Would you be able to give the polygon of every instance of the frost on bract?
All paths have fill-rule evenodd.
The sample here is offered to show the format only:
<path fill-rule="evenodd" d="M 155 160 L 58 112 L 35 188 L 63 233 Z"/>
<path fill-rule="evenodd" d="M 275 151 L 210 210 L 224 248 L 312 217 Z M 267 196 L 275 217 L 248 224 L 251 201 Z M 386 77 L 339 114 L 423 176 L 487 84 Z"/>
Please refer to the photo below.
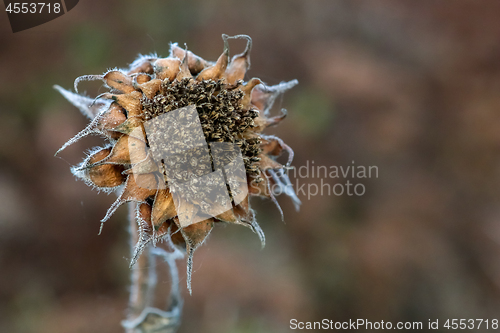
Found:
<path fill-rule="evenodd" d="M 250 63 L 251 38 L 243 35 L 231 37 L 223 35 L 224 49 L 217 61 L 210 62 L 173 43 L 168 57 L 162 58 L 155 54 L 139 57 L 126 69 L 113 69 L 101 75 L 85 75 L 75 79 L 75 92 L 78 85 L 87 80 L 100 80 L 110 90 L 93 99 L 55 86 L 60 93 L 91 120 L 88 126 L 62 146 L 58 153 L 85 136 L 92 135 L 102 136 L 107 142 L 104 146 L 92 149 L 81 164 L 72 168 L 74 174 L 96 189 L 117 192 L 118 197 L 102 219 L 101 228 L 120 206 L 128 202 L 134 202 L 138 238 L 130 265 L 134 265 L 147 248 L 165 242 L 177 249 L 185 250 L 188 255 L 188 287 L 190 291 L 191 271 L 194 251 L 203 244 L 217 223 L 242 224 L 257 234 L 264 246 L 264 234 L 256 221 L 249 198 L 255 196 L 269 198 L 279 206 L 275 196 L 281 192 L 291 197 L 297 209 L 301 205 L 283 168 L 291 165 L 294 151 L 279 138 L 261 133 L 267 128 L 280 122 L 286 117 L 286 109 L 273 117 L 270 111 L 277 96 L 296 85 L 297 81 L 284 82 L 274 86 L 267 86 L 255 77 L 244 82 Z M 229 40 L 233 38 L 243 38 L 248 42 L 244 51 L 230 58 Z M 285 166 L 275 160 L 285 151 L 288 155 L 288 161 Z"/>

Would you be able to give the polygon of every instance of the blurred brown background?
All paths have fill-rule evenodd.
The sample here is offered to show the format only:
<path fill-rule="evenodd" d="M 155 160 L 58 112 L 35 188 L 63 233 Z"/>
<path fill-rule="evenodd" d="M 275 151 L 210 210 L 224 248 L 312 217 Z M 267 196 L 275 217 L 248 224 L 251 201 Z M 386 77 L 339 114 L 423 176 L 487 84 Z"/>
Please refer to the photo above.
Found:
<path fill-rule="evenodd" d="M 68 167 L 83 160 L 83 151 L 103 142 L 98 138 L 88 138 L 68 148 L 58 159 L 52 156 L 63 143 L 86 125 L 87 120 L 51 87 L 56 83 L 70 90 L 76 76 L 101 73 L 110 68 L 127 66 L 139 53 L 167 55 L 170 41 L 178 42 L 206 59 L 215 60 L 222 51 L 221 34 L 249 34 L 254 40 L 249 77 L 261 77 L 268 85 L 297 78 L 300 84 L 276 102 L 274 112 L 287 107 L 290 116 L 279 126 L 267 131 L 280 136 L 295 149 L 297 167 L 314 160 L 316 165 L 377 165 L 380 177 L 362 181 L 367 189 L 364 197 L 327 195 L 305 198 L 298 214 L 287 197 L 278 197 L 285 212 L 285 224 L 271 202 L 254 200 L 257 217 L 267 237 L 267 247 L 261 251 L 258 238 L 245 228 L 235 226 L 217 227 L 206 244 L 196 252 L 192 298 L 185 291 L 185 272 L 181 275 L 185 298 L 182 332 L 289 332 L 289 320 L 310 321 L 326 318 L 338 321 L 361 318 L 377 321 L 423 321 L 452 318 L 499 318 L 500 304 L 500 1 L 419 1 L 395 0 L 381 1 L 300 0 L 280 1 L 99 1 L 83 0 L 65 16 L 38 27 L 13 35 L 4 12 L 0 14 L 0 332 L 122 332 L 119 322 L 125 315 L 128 283 L 128 243 L 124 207 L 107 223 L 101 236 L 97 236 L 100 220 L 115 197 L 93 191 L 72 176 Z M 81 84 L 92 94 L 102 90 L 99 84 Z M 231 54 L 240 53 L 245 43 L 234 41 Z M 301 179 L 304 184 L 320 184 L 319 178 Z M 326 179 L 330 184 L 345 180 Z"/>

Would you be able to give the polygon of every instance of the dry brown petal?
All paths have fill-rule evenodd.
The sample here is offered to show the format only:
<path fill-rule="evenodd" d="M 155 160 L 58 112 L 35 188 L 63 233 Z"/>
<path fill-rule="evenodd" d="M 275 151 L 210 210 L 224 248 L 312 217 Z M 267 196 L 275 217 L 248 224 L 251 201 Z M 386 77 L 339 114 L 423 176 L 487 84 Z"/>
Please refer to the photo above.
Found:
<path fill-rule="evenodd" d="M 127 74 L 143 73 L 152 74 L 154 73 L 153 64 L 152 66 L 151 62 L 157 60 L 152 58 L 153 59 L 146 60 L 130 70 Z"/>
<path fill-rule="evenodd" d="M 137 163 L 133 164 L 131 168 L 123 172 L 126 174 L 144 174 L 151 173 L 159 171 L 158 166 L 153 160 L 150 156 L 149 152 L 147 156 L 144 160 Z"/>
<path fill-rule="evenodd" d="M 122 192 L 118 198 L 111 206 L 108 210 L 105 216 L 101 221 L 103 223 L 108 220 L 121 205 L 127 202 L 133 201 L 140 202 L 144 202 L 149 197 L 155 195 L 158 184 L 157 180 L 153 174 L 147 174 L 145 175 L 134 175 L 128 176 L 126 181 L 125 186 Z M 101 223 L 101 231 L 103 225 Z M 140 185 L 139 187 L 138 182 Z"/>
<path fill-rule="evenodd" d="M 141 104 L 141 99 L 142 95 L 139 91 L 134 91 L 128 94 L 116 95 L 113 99 L 127 111 L 127 118 L 138 116 L 142 115 Z"/>
<path fill-rule="evenodd" d="M 135 90 L 133 86 L 132 79 L 127 75 L 119 71 L 110 71 L 104 75 L 103 79 L 109 87 L 115 89 L 124 93 L 129 93 Z"/>
<path fill-rule="evenodd" d="M 186 250 L 188 255 L 187 266 L 187 284 L 189 292 L 192 293 L 191 284 L 191 279 L 193 263 L 193 256 L 194 252 L 206 239 L 212 230 L 214 224 L 214 220 L 215 219 L 211 218 L 194 224 L 192 224 L 184 228 L 181 228 L 181 232 L 186 244 Z"/>
<path fill-rule="evenodd" d="M 279 169 L 284 167 L 279 163 L 268 156 L 264 154 L 259 154 L 260 161 L 258 162 L 260 170 L 264 171 L 268 169 Z"/>
<path fill-rule="evenodd" d="M 117 165 L 105 164 L 107 165 L 96 165 L 88 169 L 87 174 L 90 181 L 97 186 L 101 188 L 110 188 L 118 186 L 124 183 L 126 176 L 122 174 L 124 170 L 123 166 Z M 88 158 L 87 166 L 89 166 L 105 159 L 108 157 L 111 151 L 111 148 L 106 148 L 100 150 L 96 152 Z"/>
<path fill-rule="evenodd" d="M 92 165 L 104 159 L 108 156 L 112 149 L 111 147 L 109 148 L 103 148 L 97 151 L 88 158 L 88 165 Z"/>
<path fill-rule="evenodd" d="M 274 156 L 279 156 L 281 153 L 283 149 L 278 140 L 274 139 L 268 139 L 270 140 L 262 139 L 261 138 L 261 143 L 262 153 Z"/>
<path fill-rule="evenodd" d="M 158 233 L 162 232 L 162 229 L 168 230 L 168 227 L 171 227 L 171 239 L 173 243 L 174 244 L 180 246 L 186 247 L 186 244 L 183 236 L 178 227 L 179 223 L 178 219 L 179 218 L 175 217 L 171 220 L 172 222 L 171 224 L 169 220 L 169 223 L 163 223 L 159 230 Z"/>
<path fill-rule="evenodd" d="M 113 128 L 113 131 L 129 135 L 130 136 L 140 140 L 144 142 L 146 141 L 146 136 L 143 124 L 143 122 L 140 118 L 136 117 L 133 117 L 128 119 L 117 127 Z"/>
<path fill-rule="evenodd" d="M 210 66 L 209 62 L 196 55 L 190 51 L 187 51 L 188 59 L 188 67 L 192 75 L 195 75 L 201 72 L 205 68 Z M 171 49 L 171 54 L 179 59 L 184 59 L 187 50 L 182 49 L 176 44 L 172 44 Z"/>
<path fill-rule="evenodd" d="M 238 218 L 236 216 L 233 211 L 233 209 L 230 209 L 216 216 L 215 218 L 223 222 L 231 223 L 235 223 L 238 222 Z"/>
<path fill-rule="evenodd" d="M 240 219 L 247 219 L 249 214 L 249 208 L 250 210 L 249 203 L 249 196 L 247 195 L 239 204 L 233 207 L 233 211 L 236 216 Z"/>
<path fill-rule="evenodd" d="M 186 53 L 186 55 L 183 59 L 180 66 L 179 71 L 176 77 L 176 79 L 180 81 L 181 80 L 185 78 L 189 78 L 191 79 L 193 77 L 189 69 L 188 64 L 188 53 Z"/>
<path fill-rule="evenodd" d="M 193 251 L 203 243 L 211 231 L 213 227 L 214 223 L 214 219 L 210 218 L 190 225 L 181 229 L 181 231 L 187 244 Z"/>
<path fill-rule="evenodd" d="M 140 73 L 135 76 L 134 77 L 134 84 L 138 85 L 143 84 L 151 80 L 151 76 L 149 74 L 141 73 Z"/>
<path fill-rule="evenodd" d="M 126 176 L 122 174 L 124 170 L 123 166 L 117 165 L 107 164 L 95 166 L 89 169 L 88 174 L 89 179 L 97 186 L 103 188 L 110 188 L 118 186 L 124 183 Z"/>
<path fill-rule="evenodd" d="M 285 118 L 287 114 L 285 109 L 283 109 L 281 115 L 273 117 L 267 117 L 262 113 L 260 113 L 258 117 L 254 119 L 254 122 L 256 126 L 253 130 L 257 132 L 261 132 L 267 127 L 276 125 L 280 122 Z"/>
<path fill-rule="evenodd" d="M 235 85 L 239 80 L 243 80 L 245 75 L 248 68 L 248 64 L 247 59 L 246 57 L 240 57 L 232 60 L 223 76 L 228 84 L 231 85 Z"/>
<path fill-rule="evenodd" d="M 235 36 L 239 38 L 243 37 L 247 38 L 247 45 L 245 51 L 242 53 L 234 56 L 229 64 L 224 76 L 228 84 L 233 85 L 239 80 L 243 80 L 247 70 L 250 68 L 250 52 L 252 43 L 250 38 L 247 36 Z"/>
<path fill-rule="evenodd" d="M 176 202 L 177 215 L 181 221 L 192 221 L 195 219 L 198 212 L 198 207 L 191 202 L 189 201 L 184 201 L 180 202 Z M 183 199 L 178 199 L 181 200 Z"/>
<path fill-rule="evenodd" d="M 159 91 L 162 80 L 158 79 L 154 79 L 139 85 L 139 88 L 147 98 L 152 99 L 157 93 Z"/>
<path fill-rule="evenodd" d="M 199 81 L 206 80 L 210 79 L 215 80 L 222 78 L 223 75 L 228 65 L 229 51 L 230 50 L 226 49 L 224 51 L 213 66 L 206 68 L 197 75 L 196 80 Z"/>
<path fill-rule="evenodd" d="M 133 92 L 125 94 L 113 94 L 107 93 L 100 95 L 101 98 L 105 98 L 114 100 L 117 104 L 121 106 L 127 113 L 128 118 L 136 116 L 140 116 L 142 112 L 141 109 L 141 101 L 142 93 L 137 91 L 133 91 Z"/>
<path fill-rule="evenodd" d="M 162 189 L 157 192 L 155 198 L 153 206 L 152 217 L 152 224 L 157 231 L 161 225 L 166 221 L 176 216 L 177 214 L 172 196 L 172 195 L 168 189 Z"/>
<path fill-rule="evenodd" d="M 102 131 L 110 131 L 121 124 L 126 121 L 126 117 L 121 106 L 113 102 L 110 107 L 103 115 L 99 117 L 98 123 L 96 127 Z"/>
<path fill-rule="evenodd" d="M 147 155 L 145 143 L 135 138 L 131 137 L 127 135 L 122 135 L 117 141 L 113 147 L 111 152 L 108 157 L 99 162 L 98 164 L 120 164 L 122 165 L 129 164 L 133 161 L 141 161 L 145 159 Z"/>
<path fill-rule="evenodd" d="M 262 83 L 260 79 L 256 78 L 253 78 L 247 82 L 244 86 L 238 88 L 244 93 L 244 96 L 241 103 L 243 105 L 243 109 L 249 109 L 251 104 L 252 96 L 252 90 L 253 90 L 255 86 Z"/>
<path fill-rule="evenodd" d="M 179 70 L 179 66 L 181 62 L 179 59 L 173 58 L 162 58 L 164 59 L 159 59 L 154 62 L 154 66 L 157 80 L 158 79 L 162 80 L 167 79 L 171 81 L 174 80 Z"/>
<path fill-rule="evenodd" d="M 157 190 L 158 186 L 158 181 L 153 174 L 147 174 L 143 175 L 135 175 L 127 177 L 127 184 L 121 196 L 123 200 L 133 201 L 143 202 L 146 198 L 155 194 Z"/>

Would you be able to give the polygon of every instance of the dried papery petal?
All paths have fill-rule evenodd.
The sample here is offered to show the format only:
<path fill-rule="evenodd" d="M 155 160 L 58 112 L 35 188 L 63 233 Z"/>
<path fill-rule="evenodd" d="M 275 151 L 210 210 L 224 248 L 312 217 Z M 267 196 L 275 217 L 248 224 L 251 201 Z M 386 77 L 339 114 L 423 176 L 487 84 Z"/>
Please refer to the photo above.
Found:
<path fill-rule="evenodd" d="M 233 207 L 233 211 L 236 216 L 240 219 L 248 219 L 249 211 L 250 210 L 249 203 L 249 195 L 247 195 L 242 201 Z"/>
<path fill-rule="evenodd" d="M 223 77 L 225 78 L 228 84 L 233 85 L 239 80 L 243 80 L 247 70 L 250 68 L 250 53 L 252 45 L 252 40 L 249 36 L 245 35 L 236 35 L 238 36 L 227 37 L 228 39 L 243 38 L 247 39 L 247 44 L 245 49 L 243 53 L 234 56 L 229 64 Z"/>
<path fill-rule="evenodd" d="M 276 98 L 281 94 L 298 84 L 298 80 L 291 80 L 293 81 L 283 82 L 273 86 L 267 86 L 263 84 L 257 86 L 254 90 L 252 96 L 251 102 L 255 107 L 261 111 L 263 111 L 264 115 L 268 115 L 270 110 L 272 107 Z"/>
<path fill-rule="evenodd" d="M 160 87 L 162 80 L 158 79 L 153 79 L 138 86 L 138 87 L 143 93 L 146 97 L 150 99 L 154 97 L 158 92 L 160 89 Z"/>
<path fill-rule="evenodd" d="M 154 53 L 153 55 L 145 56 L 139 56 L 130 66 L 130 70 L 126 73 L 129 75 L 137 73 L 141 73 L 152 74 L 154 73 L 153 65 L 151 64 L 158 58 Z"/>
<path fill-rule="evenodd" d="M 180 227 L 190 222 L 195 221 L 195 219 L 198 213 L 199 209 L 199 208 L 190 201 L 184 200 L 180 197 L 176 196 L 175 206 L 177 211 L 177 215 L 180 222 Z"/>
<path fill-rule="evenodd" d="M 176 217 L 171 220 L 173 222 L 172 223 L 169 227 L 171 232 L 170 236 L 173 244 L 183 248 L 184 250 L 186 247 L 186 243 L 182 234 L 179 228 L 178 229 L 179 223 L 178 218 Z M 160 228 L 158 232 L 159 234 L 162 230 L 162 229 L 166 227 L 166 226 L 165 222 Z"/>
<path fill-rule="evenodd" d="M 167 220 L 160 226 L 156 232 L 154 231 L 151 220 L 152 216 L 152 207 L 146 203 L 141 203 L 137 209 L 137 217 L 140 234 L 143 236 L 139 237 L 141 250 L 151 241 L 155 247 L 157 242 L 162 240 L 166 237 L 169 237 L 173 245 L 181 245 L 186 246 L 183 238 L 173 219 Z"/>
<path fill-rule="evenodd" d="M 141 107 L 141 99 L 142 95 L 139 91 L 135 91 L 126 94 L 116 95 L 106 94 L 105 97 L 113 99 L 117 103 L 126 110 L 128 118 L 139 116 L 142 114 Z"/>
<path fill-rule="evenodd" d="M 265 154 L 275 156 L 280 156 L 282 152 L 283 148 L 280 144 L 278 140 L 274 139 L 268 139 L 270 140 L 262 139 L 261 143 L 262 153 Z"/>
<path fill-rule="evenodd" d="M 118 91 L 124 93 L 128 93 L 134 91 L 133 84 L 131 77 L 124 73 L 118 70 L 112 70 L 102 75 L 86 75 L 78 77 L 75 81 L 74 84 L 75 91 L 77 91 L 78 85 L 80 82 L 85 81 L 101 80 L 110 88 Z"/>
<path fill-rule="evenodd" d="M 209 235 L 213 228 L 214 223 L 214 219 L 212 218 L 193 224 L 181 229 L 182 236 L 183 236 L 186 243 L 186 250 L 188 255 L 187 264 L 187 286 L 190 294 L 192 294 L 191 284 L 191 280 L 193 265 L 193 259 L 194 251 L 200 246 L 201 246 L 206 239 Z"/>
<path fill-rule="evenodd" d="M 114 213 L 122 204 L 132 201 L 139 202 L 143 203 L 149 197 L 155 195 L 156 191 L 158 187 L 158 182 L 153 174 L 147 174 L 145 175 L 134 175 L 128 176 L 126 181 L 125 186 L 122 192 L 118 198 L 111 206 L 108 210 L 105 216 L 101 221 L 101 227 L 99 233 L 100 234 L 102 230 L 104 224 Z"/>
<path fill-rule="evenodd" d="M 192 75 L 195 75 L 202 71 L 205 67 L 206 68 L 212 65 L 209 62 L 196 55 L 190 51 L 187 51 L 188 61 L 188 67 Z M 176 57 L 181 60 L 186 56 L 186 51 L 178 46 L 177 43 L 172 43 L 170 48 L 171 56 Z"/>
<path fill-rule="evenodd" d="M 118 139 L 116 143 L 113 147 L 111 153 L 107 157 L 90 166 L 101 165 L 105 163 L 110 164 L 118 164 L 123 165 L 131 163 L 129 148 L 129 138 L 130 140 L 134 139 L 126 135 L 123 135 Z"/>
<path fill-rule="evenodd" d="M 145 62 L 130 70 L 127 74 L 143 73 L 152 74 L 154 73 L 154 69 L 152 63 L 148 61 L 145 61 Z"/>
<path fill-rule="evenodd" d="M 246 84 L 239 88 L 244 94 L 244 96 L 241 103 L 243 105 L 243 109 L 246 110 L 250 109 L 251 104 L 250 102 L 252 98 L 252 91 L 257 85 L 262 83 L 261 79 L 255 78 L 250 79 Z"/>
<path fill-rule="evenodd" d="M 107 109 L 111 103 L 110 101 L 102 100 L 97 101 L 94 99 L 74 93 L 63 88 L 57 85 L 52 86 L 58 91 L 71 103 L 79 109 L 82 114 L 86 116 L 90 119 L 94 119 L 96 115 Z"/>
<path fill-rule="evenodd" d="M 148 150 L 147 157 L 143 160 L 138 162 L 132 165 L 128 170 L 124 171 L 124 174 L 146 174 L 150 173 L 159 172 L 158 165 L 151 157 L 149 152 Z"/>
<path fill-rule="evenodd" d="M 116 187 L 123 184 L 126 178 L 122 173 L 124 171 L 124 167 L 119 165 L 114 165 L 107 164 L 103 165 L 100 165 L 90 168 L 88 172 L 89 179 L 97 186 L 103 188 L 111 188 Z"/>
<path fill-rule="evenodd" d="M 247 205 L 245 212 L 245 208 L 241 207 L 240 208 L 236 207 L 223 213 L 219 215 L 214 218 L 216 222 L 230 223 L 244 226 L 250 229 L 259 236 L 262 243 L 263 248 L 265 244 L 265 241 L 263 237 L 263 233 L 262 231 L 256 222 L 253 216 L 253 211 L 249 209 Z M 239 217 L 236 212 L 240 213 Z M 246 202 L 248 206 L 248 199 Z"/>
<path fill-rule="evenodd" d="M 129 118 L 124 122 L 118 126 L 112 129 L 114 131 L 119 133 L 126 134 L 131 137 L 133 137 L 141 141 L 145 142 L 146 138 L 145 131 L 143 126 L 143 122 L 140 118 L 136 117 L 131 117 L 133 118 Z"/>
<path fill-rule="evenodd" d="M 256 127 L 253 129 L 257 132 L 262 132 L 265 128 L 279 124 L 282 120 L 284 120 L 287 114 L 287 113 L 286 109 L 281 109 L 282 114 L 277 116 L 271 117 L 269 118 L 262 113 L 254 120 Z"/>
<path fill-rule="evenodd" d="M 236 215 L 234 214 L 233 209 L 230 209 L 216 216 L 215 218 L 220 221 L 230 223 L 234 223 L 238 222 L 238 219 Z"/>
<path fill-rule="evenodd" d="M 151 75 L 143 73 L 139 73 L 135 74 L 132 74 L 133 85 L 135 88 L 139 85 L 143 84 L 150 81 L 152 79 Z"/>
<path fill-rule="evenodd" d="M 111 147 L 104 148 L 98 147 L 100 148 L 93 153 L 94 154 L 89 155 L 89 156 L 86 162 L 88 165 L 92 165 L 96 163 L 105 159 L 110 153 L 112 149 Z"/>
<path fill-rule="evenodd" d="M 104 159 L 111 153 L 111 147 L 105 148 L 100 147 L 95 149 L 81 165 L 80 167 L 72 169 L 73 173 L 87 183 L 102 190 L 106 190 L 114 188 L 123 184 L 126 178 L 122 173 L 125 169 L 121 166 L 117 165 L 107 165 L 91 167 L 90 166 L 95 164 Z"/>
<path fill-rule="evenodd" d="M 289 167 L 291 164 L 293 160 L 294 156 L 294 151 L 286 144 L 285 144 L 283 140 L 273 135 L 265 135 L 261 134 L 261 137 L 265 140 L 269 141 L 273 140 L 278 142 L 281 148 L 287 151 L 288 155 L 288 160 L 286 166 L 287 167 Z"/>
<path fill-rule="evenodd" d="M 191 251 L 196 250 L 206 239 L 210 233 L 213 228 L 214 223 L 214 219 L 210 218 L 190 225 L 181 229 L 181 232 L 185 240 Z"/>
<path fill-rule="evenodd" d="M 188 58 L 189 54 L 190 53 L 186 52 L 184 57 L 179 68 L 179 71 L 176 77 L 176 80 L 180 80 L 179 81 L 185 78 L 191 79 L 193 77 L 189 69 L 188 64 Z"/>
<path fill-rule="evenodd" d="M 116 71 L 110 71 L 105 74 L 102 79 L 109 87 L 118 91 L 125 93 L 129 93 L 135 90 L 133 86 L 133 82 L 131 78 L 123 72 L 114 70 Z"/>
<path fill-rule="evenodd" d="M 115 132 L 114 128 L 120 125 L 126 121 L 126 117 L 122 108 L 117 104 L 113 103 L 107 111 L 100 117 L 96 127 L 101 133 L 103 133 L 113 139 L 118 139 L 121 134 Z"/>
<path fill-rule="evenodd" d="M 259 156 L 260 160 L 259 162 L 259 166 L 262 171 L 264 171 L 268 169 L 280 169 L 284 167 L 281 164 L 264 154 L 260 154 Z"/>
<path fill-rule="evenodd" d="M 156 78 L 162 80 L 167 79 L 171 81 L 174 80 L 178 72 L 181 61 L 175 58 L 162 58 L 164 59 L 159 59 L 154 62 L 154 69 L 156 74 Z"/>
<path fill-rule="evenodd" d="M 152 221 L 155 230 L 158 230 L 161 225 L 166 221 L 176 216 L 177 214 L 172 196 L 172 195 L 168 189 L 162 189 L 164 190 L 159 190 L 156 194 L 153 206 Z"/>
<path fill-rule="evenodd" d="M 215 80 L 222 78 L 225 71 L 227 67 L 229 59 L 229 50 L 226 38 L 224 41 L 224 51 L 213 66 L 206 68 L 197 75 L 196 80 L 199 81 L 206 80 L 210 79 Z"/>
<path fill-rule="evenodd" d="M 74 143 L 87 136 L 95 134 L 100 134 L 112 139 L 117 139 L 121 135 L 114 132 L 114 127 L 118 125 L 126 119 L 122 109 L 119 105 L 111 104 L 107 111 L 103 111 L 93 119 L 91 123 L 87 127 L 65 143 L 56 153 L 56 155 L 63 150 Z"/>
<path fill-rule="evenodd" d="M 150 218 L 151 212 L 151 207 L 147 204 L 141 204 L 137 212 L 137 217 L 139 232 L 139 238 L 134 250 L 134 252 L 129 267 L 132 267 L 137 261 L 139 257 L 149 243 L 153 243 L 155 247 L 158 242 L 166 240 L 166 243 L 171 246 L 181 246 L 185 249 L 185 242 L 179 230 L 173 220 L 166 221 L 153 236 L 150 219 L 147 223 L 146 219 Z"/>

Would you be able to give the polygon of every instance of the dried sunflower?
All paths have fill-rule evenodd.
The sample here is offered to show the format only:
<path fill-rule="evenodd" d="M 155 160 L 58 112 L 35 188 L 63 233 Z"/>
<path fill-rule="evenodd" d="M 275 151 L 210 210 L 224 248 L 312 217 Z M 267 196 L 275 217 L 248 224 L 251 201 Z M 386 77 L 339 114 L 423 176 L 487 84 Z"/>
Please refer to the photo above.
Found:
<path fill-rule="evenodd" d="M 136 202 L 136 218 L 139 237 L 131 262 L 132 266 L 145 247 L 166 239 L 186 250 L 188 257 L 188 289 L 190 285 L 193 253 L 205 240 L 217 222 L 240 224 L 251 228 L 265 244 L 264 235 L 249 204 L 249 196 L 260 196 L 272 199 L 278 205 L 274 194 L 285 193 L 292 198 L 297 209 L 300 203 L 284 170 L 292 162 L 293 152 L 279 137 L 261 134 L 264 129 L 280 122 L 287 115 L 284 109 L 279 116 L 270 116 L 270 110 L 277 96 L 297 84 L 296 80 L 268 87 L 255 77 L 244 83 L 244 76 L 250 65 L 251 38 L 244 35 L 231 37 L 223 35 L 224 51 L 215 63 L 207 61 L 173 43 L 168 58 L 161 58 L 155 55 L 140 56 L 126 69 L 113 69 L 102 75 L 87 75 L 75 79 L 75 92 L 79 82 L 86 80 L 102 80 L 109 91 L 93 99 L 55 86 L 57 90 L 92 121 L 87 127 L 63 145 L 59 152 L 85 136 L 95 134 L 104 136 L 108 143 L 102 147 L 92 149 L 81 164 L 72 168 L 72 173 L 93 187 L 106 192 L 117 191 L 118 197 L 101 221 L 101 225 L 125 202 Z M 248 41 L 244 52 L 230 58 L 228 42 L 230 38 L 243 38 Z M 284 150 L 288 152 L 288 161 L 285 167 L 275 160 Z"/>

